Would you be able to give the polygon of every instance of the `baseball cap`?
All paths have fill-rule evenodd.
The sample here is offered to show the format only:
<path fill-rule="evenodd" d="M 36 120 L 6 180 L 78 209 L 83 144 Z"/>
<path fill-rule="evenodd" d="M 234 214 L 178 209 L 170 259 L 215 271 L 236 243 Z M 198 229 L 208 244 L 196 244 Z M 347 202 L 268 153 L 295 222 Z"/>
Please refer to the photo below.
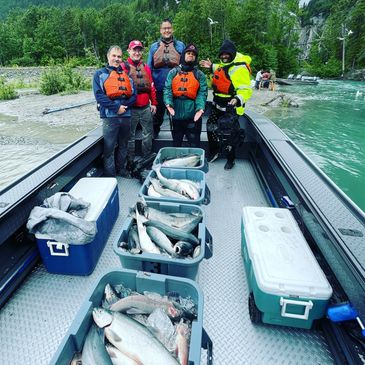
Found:
<path fill-rule="evenodd" d="M 130 42 L 128 47 L 129 49 L 133 49 L 139 47 L 143 49 L 144 48 L 142 42 L 141 42 L 138 40 L 134 40 Z"/>

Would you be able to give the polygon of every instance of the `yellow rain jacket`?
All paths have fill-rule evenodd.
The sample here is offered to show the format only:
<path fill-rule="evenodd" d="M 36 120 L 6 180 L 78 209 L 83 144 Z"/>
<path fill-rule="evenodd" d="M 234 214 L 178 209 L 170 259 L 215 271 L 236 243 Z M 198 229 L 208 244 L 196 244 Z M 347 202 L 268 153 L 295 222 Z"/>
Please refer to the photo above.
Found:
<path fill-rule="evenodd" d="M 247 100 L 251 97 L 252 93 L 249 65 L 252 60 L 250 56 L 241 54 L 237 52 L 235 59 L 230 63 L 221 63 L 212 65 L 213 77 L 224 67 L 227 70 L 228 76 L 233 85 L 234 91 L 234 95 L 230 94 L 225 94 L 217 92 L 213 94 L 221 98 L 229 98 L 229 100 L 234 96 L 238 97 L 241 102 L 241 106 L 237 107 L 236 111 L 238 115 L 244 115 L 244 105 Z M 243 62 L 248 64 L 248 66 L 241 63 Z"/>

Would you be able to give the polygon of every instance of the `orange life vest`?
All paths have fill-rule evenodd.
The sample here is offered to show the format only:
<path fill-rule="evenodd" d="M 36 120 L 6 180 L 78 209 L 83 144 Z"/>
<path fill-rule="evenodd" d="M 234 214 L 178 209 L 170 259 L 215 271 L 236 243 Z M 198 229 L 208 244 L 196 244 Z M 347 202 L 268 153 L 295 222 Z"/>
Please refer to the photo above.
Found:
<path fill-rule="evenodd" d="M 133 65 L 128 62 L 125 64 L 130 76 L 133 80 L 138 94 L 145 93 L 149 93 L 151 90 L 151 80 L 150 76 L 145 69 L 144 64 L 142 63 L 137 66 Z"/>
<path fill-rule="evenodd" d="M 128 98 L 132 96 L 133 92 L 132 86 L 130 80 L 128 76 L 124 70 L 118 71 L 113 70 L 109 72 L 109 76 L 104 83 L 104 87 L 106 94 L 109 98 L 113 99 L 121 97 Z"/>
<path fill-rule="evenodd" d="M 180 60 L 180 55 L 176 50 L 174 46 L 174 42 L 172 40 L 170 43 L 166 43 L 161 41 L 159 45 L 159 47 L 156 51 L 153 56 L 153 60 L 154 68 L 159 68 L 167 66 L 170 68 L 172 68 L 178 65 Z"/>
<path fill-rule="evenodd" d="M 193 71 L 185 72 L 180 69 L 172 81 L 172 93 L 175 98 L 184 96 L 190 99 L 195 100 L 197 96 L 198 91 L 200 87 L 200 84 L 195 75 Z"/>

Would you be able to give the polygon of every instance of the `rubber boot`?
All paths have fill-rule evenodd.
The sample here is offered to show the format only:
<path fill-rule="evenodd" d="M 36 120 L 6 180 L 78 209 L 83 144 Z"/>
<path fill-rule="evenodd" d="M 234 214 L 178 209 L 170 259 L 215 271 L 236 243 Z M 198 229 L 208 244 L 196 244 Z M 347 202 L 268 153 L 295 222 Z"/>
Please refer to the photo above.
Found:
<path fill-rule="evenodd" d="M 225 170 L 229 170 L 232 169 L 235 163 L 234 161 L 235 159 L 235 150 L 233 146 L 228 145 L 225 149 L 226 153 L 227 161 L 224 167 Z"/>

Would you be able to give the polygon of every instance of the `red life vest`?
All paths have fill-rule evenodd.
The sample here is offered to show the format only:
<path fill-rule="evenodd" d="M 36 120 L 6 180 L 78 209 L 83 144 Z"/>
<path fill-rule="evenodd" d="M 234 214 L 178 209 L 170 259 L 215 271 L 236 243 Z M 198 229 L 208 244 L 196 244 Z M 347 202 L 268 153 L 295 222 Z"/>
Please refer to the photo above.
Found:
<path fill-rule="evenodd" d="M 113 70 L 110 71 L 109 76 L 104 83 L 104 87 L 106 94 L 109 98 L 114 99 L 120 97 L 128 98 L 132 96 L 133 92 L 132 86 L 130 80 L 128 76 L 124 70 L 117 71 Z"/>
<path fill-rule="evenodd" d="M 133 65 L 128 62 L 126 62 L 125 66 L 128 71 L 130 77 L 132 78 L 136 88 L 138 94 L 145 93 L 150 93 L 151 89 L 151 79 L 144 66 L 145 66 L 143 62 L 137 66 Z"/>
<path fill-rule="evenodd" d="M 200 84 L 196 76 L 193 71 L 186 72 L 179 70 L 176 75 L 172 80 L 172 93 L 175 98 L 184 96 L 190 99 L 195 100 L 197 96 L 198 91 L 200 87 Z"/>
<path fill-rule="evenodd" d="M 161 41 L 159 45 L 159 47 L 156 51 L 153 56 L 153 62 L 154 68 L 159 68 L 167 66 L 170 68 L 172 68 L 178 65 L 180 60 L 180 55 L 176 50 L 174 46 L 174 42 L 172 41 L 168 43 L 163 42 Z"/>

